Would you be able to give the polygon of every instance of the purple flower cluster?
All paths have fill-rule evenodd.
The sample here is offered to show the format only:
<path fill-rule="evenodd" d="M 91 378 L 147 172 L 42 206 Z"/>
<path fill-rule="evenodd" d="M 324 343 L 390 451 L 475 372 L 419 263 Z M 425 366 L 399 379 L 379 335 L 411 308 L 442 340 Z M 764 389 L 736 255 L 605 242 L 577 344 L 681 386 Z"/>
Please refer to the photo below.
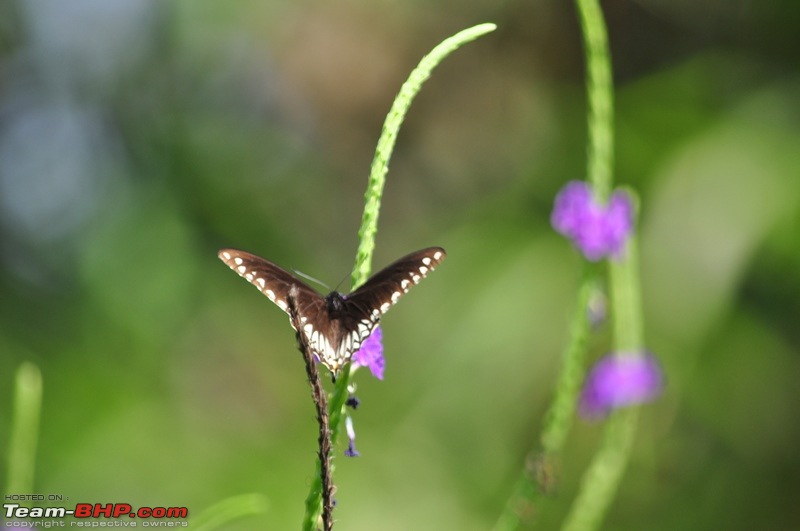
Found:
<path fill-rule="evenodd" d="M 573 241 L 574 245 L 579 248 L 588 260 L 597 261 L 607 257 L 617 258 L 622 254 L 626 242 L 633 229 L 633 209 L 630 198 L 626 193 L 619 191 L 613 193 L 607 205 L 603 205 L 597 202 L 589 185 L 582 181 L 569 181 L 556 196 L 550 222 L 556 230 Z"/>
<path fill-rule="evenodd" d="M 380 327 L 376 327 L 361 347 L 352 357 L 353 369 L 363 366 L 368 367 L 374 377 L 382 381 L 384 376 L 385 360 L 383 354 L 382 335 L 382 331 Z"/>
<path fill-rule="evenodd" d="M 373 376 L 383 381 L 385 365 L 385 360 L 383 354 L 382 335 L 382 331 L 380 327 L 376 327 L 371 334 L 361 346 L 359 350 L 352 355 L 352 368 L 355 369 L 363 366 L 368 367 Z M 348 447 L 343 454 L 348 457 L 358 457 L 360 454 L 355 446 L 355 440 L 356 436 L 352 418 L 348 414 L 345 418 L 345 426 L 348 439 Z M 356 410 L 360 402 L 354 395 L 350 395 L 346 401 L 346 405 Z"/>
<path fill-rule="evenodd" d="M 654 399 L 662 392 L 664 381 L 662 370 L 654 355 L 648 352 L 642 353 L 619 353 L 606 356 L 597 362 L 588 374 L 580 396 L 579 411 L 584 418 L 597 419 L 607 416 L 613 409 L 648 402 Z"/>

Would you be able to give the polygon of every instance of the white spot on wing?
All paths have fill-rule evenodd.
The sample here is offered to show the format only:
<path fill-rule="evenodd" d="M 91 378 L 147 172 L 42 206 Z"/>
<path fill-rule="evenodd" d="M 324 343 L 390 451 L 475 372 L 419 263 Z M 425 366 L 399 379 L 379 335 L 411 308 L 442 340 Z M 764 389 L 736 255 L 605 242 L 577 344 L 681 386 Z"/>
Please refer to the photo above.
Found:
<path fill-rule="evenodd" d="M 237 266 L 240 265 L 242 265 L 243 261 L 244 260 L 240 257 L 236 257 L 235 259 L 234 257 L 234 261 Z"/>
<path fill-rule="evenodd" d="M 384 313 L 388 311 L 390 309 L 391 305 L 391 304 L 387 302 L 382 304 L 380 309 L 382 313 Z"/>
<path fill-rule="evenodd" d="M 397 291 L 399 292 L 394 292 L 391 297 L 392 302 L 395 303 L 398 301 L 401 295 L 401 292 Z"/>
<path fill-rule="evenodd" d="M 420 272 L 423 276 L 426 275 L 429 269 L 427 267 L 423 266 L 422 265 L 419 269 Z"/>
<path fill-rule="evenodd" d="M 288 307 L 287 303 L 285 301 L 281 300 L 276 300 L 275 303 L 284 311 L 286 311 Z"/>
<path fill-rule="evenodd" d="M 242 265 L 241 265 L 236 269 L 242 274 L 244 274 L 247 269 L 246 266 Z"/>
<path fill-rule="evenodd" d="M 401 288 L 406 291 L 408 291 L 408 287 L 410 283 L 411 282 L 407 279 L 403 279 L 401 282 Z"/>
<path fill-rule="evenodd" d="M 262 289 L 264 288 L 266 283 L 264 279 L 259 277 L 255 280 Z"/>
<path fill-rule="evenodd" d="M 225 260 L 230 260 L 231 258 L 231 254 L 226 251 L 222 253 L 222 255 Z"/>
<path fill-rule="evenodd" d="M 372 321 L 366 320 L 362 320 L 357 326 L 357 330 L 353 332 L 353 336 L 356 337 L 356 334 L 360 341 L 364 339 L 370 334 L 373 325 Z"/>
<path fill-rule="evenodd" d="M 422 260 L 422 261 L 425 266 L 429 266 L 431 263 L 431 259 L 428 257 L 424 257 Z"/>
<path fill-rule="evenodd" d="M 275 299 L 275 295 L 274 291 L 267 289 L 265 292 L 265 293 L 268 297 L 269 298 L 274 301 Z"/>
<path fill-rule="evenodd" d="M 434 260 L 439 261 L 442 256 L 442 254 L 440 251 L 436 251 L 433 256 Z"/>

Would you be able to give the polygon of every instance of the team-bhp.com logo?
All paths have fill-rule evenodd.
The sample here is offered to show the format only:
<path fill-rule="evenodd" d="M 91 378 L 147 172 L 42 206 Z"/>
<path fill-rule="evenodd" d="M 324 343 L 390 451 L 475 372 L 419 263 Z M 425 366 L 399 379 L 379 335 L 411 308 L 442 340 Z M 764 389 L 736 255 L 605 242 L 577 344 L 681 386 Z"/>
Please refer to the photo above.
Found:
<path fill-rule="evenodd" d="M 146 519 L 137 523 L 143 527 L 184 527 L 189 524 L 184 520 L 188 517 L 188 507 L 141 507 L 134 509 L 130 503 L 111 503 L 103 504 L 77 503 L 74 508 L 60 507 L 24 507 L 16 503 L 4 503 L 5 527 L 42 527 L 42 519 L 50 519 L 49 525 L 44 527 L 66 527 L 66 522 L 54 522 L 54 520 L 72 517 L 79 520 L 69 522 L 69 527 L 136 527 L 137 520 L 127 521 L 123 519 Z M 120 520 L 118 521 L 100 521 L 101 518 Z M 182 521 L 174 521 L 177 519 L 185 519 Z"/>

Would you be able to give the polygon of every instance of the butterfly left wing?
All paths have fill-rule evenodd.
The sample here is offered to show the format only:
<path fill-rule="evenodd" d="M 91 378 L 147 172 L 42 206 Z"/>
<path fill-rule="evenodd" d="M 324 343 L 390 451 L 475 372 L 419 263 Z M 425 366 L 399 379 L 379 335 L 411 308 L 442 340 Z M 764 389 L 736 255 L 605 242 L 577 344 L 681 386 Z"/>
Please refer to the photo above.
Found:
<path fill-rule="evenodd" d="M 279 307 L 290 316 L 290 323 L 297 332 L 303 334 L 312 353 L 335 374 L 361 344 L 344 328 L 342 319 L 332 319 L 328 308 L 329 302 L 309 286 L 279 266 L 265 259 L 247 252 L 231 249 L 221 249 L 218 254 L 219 258 L 234 271 L 255 286 Z M 292 318 L 292 307 L 296 315 Z M 344 321 L 350 322 L 345 316 Z M 340 299 L 341 295 L 335 294 Z"/>
<path fill-rule="evenodd" d="M 279 266 L 263 258 L 243 251 L 232 249 L 221 249 L 217 256 L 234 271 L 256 287 L 282 310 L 289 314 L 289 294 L 292 292 L 299 315 L 314 316 L 320 314 L 327 319 L 324 299 L 312 288 Z"/>

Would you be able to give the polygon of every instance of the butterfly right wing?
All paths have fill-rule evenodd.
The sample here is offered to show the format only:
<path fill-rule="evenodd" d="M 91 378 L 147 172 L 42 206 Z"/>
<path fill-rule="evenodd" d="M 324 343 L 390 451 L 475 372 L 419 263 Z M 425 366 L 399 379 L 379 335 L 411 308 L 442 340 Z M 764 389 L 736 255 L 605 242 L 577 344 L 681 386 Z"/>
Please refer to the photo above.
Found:
<path fill-rule="evenodd" d="M 288 315 L 289 311 L 289 297 L 291 292 L 299 316 L 317 315 L 326 317 L 326 307 L 324 299 L 313 289 L 279 266 L 265 259 L 243 251 L 232 249 L 221 249 L 217 256 L 235 272 L 252 284 Z"/>
<path fill-rule="evenodd" d="M 414 252 L 399 259 L 369 278 L 366 283 L 345 298 L 344 302 L 346 310 L 343 325 L 344 330 L 349 332 L 349 336 L 345 335 L 343 339 L 346 343 L 344 350 L 357 351 L 378 324 L 382 315 L 386 313 L 398 300 L 431 271 L 435 269 L 444 259 L 446 255 L 445 250 L 440 247 L 431 247 Z"/>
<path fill-rule="evenodd" d="M 370 278 L 360 287 L 348 296 L 348 304 L 358 308 L 364 319 L 373 321 L 373 327 L 382 314 L 386 313 L 411 287 L 417 284 L 439 265 L 447 255 L 442 247 L 431 247 L 408 254 L 387 266 Z"/>

